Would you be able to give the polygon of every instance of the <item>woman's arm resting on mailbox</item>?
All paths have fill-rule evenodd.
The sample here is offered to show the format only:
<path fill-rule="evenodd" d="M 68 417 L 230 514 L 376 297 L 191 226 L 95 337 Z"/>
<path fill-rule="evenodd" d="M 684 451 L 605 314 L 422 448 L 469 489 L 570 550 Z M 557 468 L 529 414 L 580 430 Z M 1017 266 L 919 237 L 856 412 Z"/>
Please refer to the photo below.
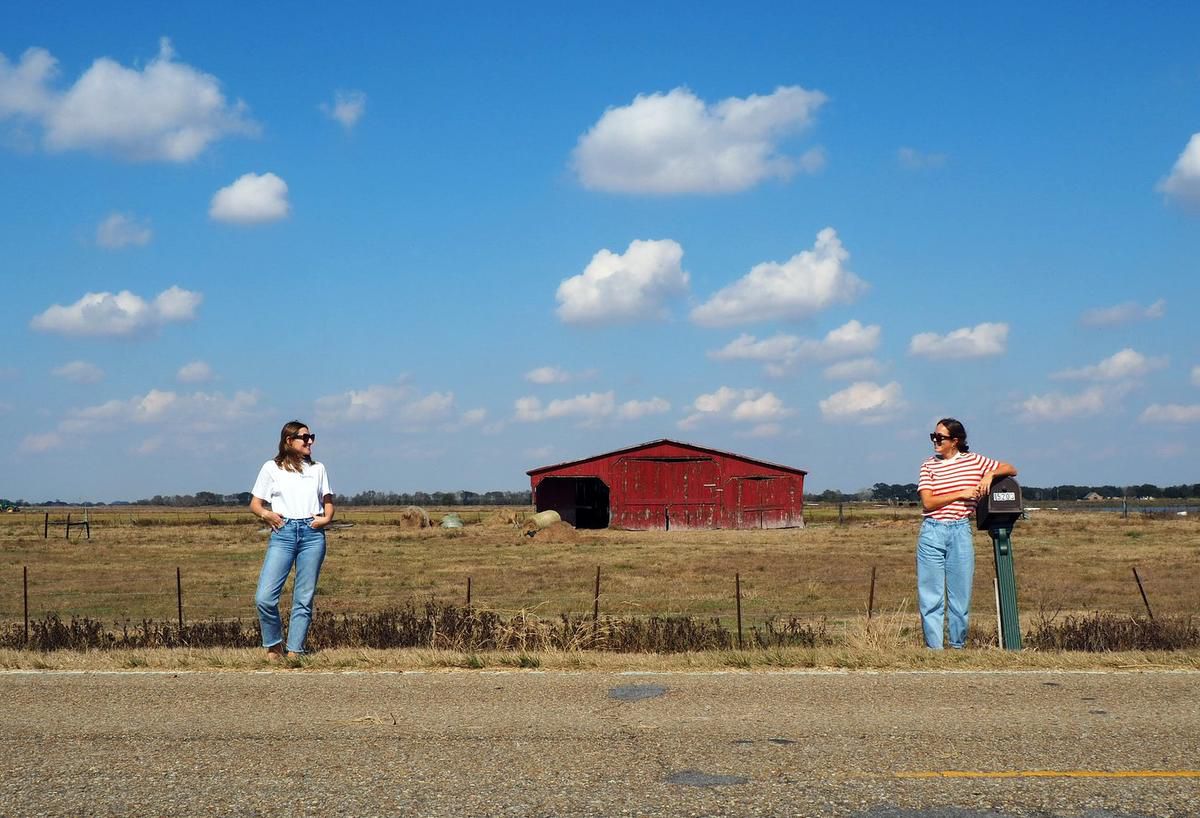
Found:
<path fill-rule="evenodd" d="M 1015 467 L 1007 463 L 999 462 L 996 469 L 985 474 L 976 486 L 956 491 L 936 495 L 929 489 L 921 490 L 919 494 L 924 512 L 931 512 L 957 501 L 962 500 L 973 501 L 985 495 L 990 489 L 992 481 L 997 477 L 1016 476 L 1018 472 Z"/>
<path fill-rule="evenodd" d="M 1016 468 L 1010 464 L 1003 462 L 998 462 L 996 469 L 985 474 L 978 485 L 977 490 L 976 498 L 982 497 L 990 491 L 991 485 L 994 479 L 1000 477 L 1015 477 L 1018 473 Z"/>

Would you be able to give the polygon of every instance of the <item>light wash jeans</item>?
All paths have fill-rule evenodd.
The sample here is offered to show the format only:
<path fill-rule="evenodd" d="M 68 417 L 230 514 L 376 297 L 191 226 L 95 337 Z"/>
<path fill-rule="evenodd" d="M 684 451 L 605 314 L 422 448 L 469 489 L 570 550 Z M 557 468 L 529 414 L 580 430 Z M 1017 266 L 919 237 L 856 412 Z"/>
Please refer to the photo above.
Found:
<path fill-rule="evenodd" d="M 302 653 L 312 614 L 312 607 L 318 578 L 326 551 L 326 538 L 324 530 L 313 529 L 310 525 L 312 518 L 302 519 L 285 519 L 283 526 L 271 535 L 258 583 L 255 600 L 260 621 L 264 648 L 274 647 L 283 641 L 282 626 L 278 605 L 282 589 L 294 564 L 296 568 L 286 650 L 295 653 Z"/>
<path fill-rule="evenodd" d="M 918 602 L 926 646 L 933 649 L 943 649 L 943 624 L 947 607 L 949 611 L 949 644 L 951 648 L 963 648 L 966 638 L 974 569 L 974 545 L 970 518 L 942 523 L 926 517 L 920 529 L 916 558 Z"/>

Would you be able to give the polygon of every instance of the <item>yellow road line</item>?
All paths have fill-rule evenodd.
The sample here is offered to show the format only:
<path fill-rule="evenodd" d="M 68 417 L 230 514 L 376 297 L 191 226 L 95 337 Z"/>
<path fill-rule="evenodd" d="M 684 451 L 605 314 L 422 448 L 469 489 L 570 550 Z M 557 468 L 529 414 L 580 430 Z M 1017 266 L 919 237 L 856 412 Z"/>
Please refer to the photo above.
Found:
<path fill-rule="evenodd" d="M 1093 770 L 1041 770 L 985 771 L 918 771 L 896 772 L 896 778 L 917 779 L 961 778 L 968 779 L 1044 778 L 1200 778 L 1200 770 L 1125 770 L 1115 771 Z"/>

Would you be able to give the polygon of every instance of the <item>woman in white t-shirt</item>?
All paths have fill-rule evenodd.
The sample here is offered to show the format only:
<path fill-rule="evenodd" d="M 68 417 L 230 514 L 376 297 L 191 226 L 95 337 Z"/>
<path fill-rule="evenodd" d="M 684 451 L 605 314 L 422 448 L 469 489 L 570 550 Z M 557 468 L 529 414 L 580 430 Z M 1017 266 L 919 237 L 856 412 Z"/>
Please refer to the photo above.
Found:
<path fill-rule="evenodd" d="M 916 559 L 918 602 L 926 646 L 935 649 L 943 648 L 943 625 L 948 608 L 949 647 L 962 648 L 966 640 L 974 567 L 974 550 L 971 517 L 977 500 L 987 494 L 994 478 L 1018 474 L 1014 466 L 969 451 L 966 431 L 962 423 L 953 418 L 943 418 L 930 435 L 935 454 L 921 464 L 918 486 L 924 517 L 919 535 Z"/>
<path fill-rule="evenodd" d="M 311 450 L 315 437 L 304 423 L 294 419 L 282 427 L 277 456 L 263 465 L 252 490 L 251 512 L 270 525 L 272 531 L 259 579 L 255 598 L 263 639 L 270 660 L 277 661 L 284 656 L 285 647 L 278 605 L 282 589 L 294 564 L 295 576 L 286 650 L 288 657 L 302 655 L 311 617 L 317 582 L 326 551 L 325 528 L 334 517 L 333 495 L 324 466 L 311 458 Z"/>

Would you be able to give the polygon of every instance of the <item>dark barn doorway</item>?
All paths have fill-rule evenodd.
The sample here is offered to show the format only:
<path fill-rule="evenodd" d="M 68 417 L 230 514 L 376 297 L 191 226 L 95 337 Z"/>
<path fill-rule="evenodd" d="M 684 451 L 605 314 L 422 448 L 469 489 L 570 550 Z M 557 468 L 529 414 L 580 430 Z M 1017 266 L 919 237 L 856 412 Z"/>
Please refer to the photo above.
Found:
<path fill-rule="evenodd" d="M 536 511 L 556 510 L 563 520 L 578 528 L 603 529 L 609 526 L 609 487 L 597 477 L 548 477 L 539 483 L 536 490 Z"/>

